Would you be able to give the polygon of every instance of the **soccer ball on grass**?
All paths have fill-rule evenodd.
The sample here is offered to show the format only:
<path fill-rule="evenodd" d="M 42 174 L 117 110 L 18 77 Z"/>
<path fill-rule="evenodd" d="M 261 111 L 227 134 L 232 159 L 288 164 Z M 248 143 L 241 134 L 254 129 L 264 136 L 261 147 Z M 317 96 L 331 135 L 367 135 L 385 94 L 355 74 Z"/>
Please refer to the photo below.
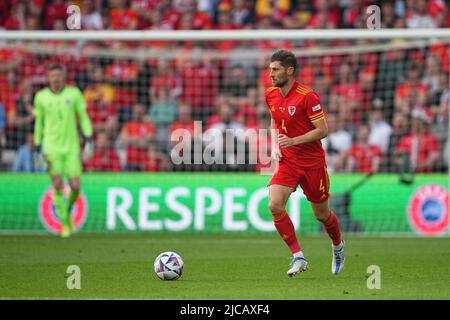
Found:
<path fill-rule="evenodd" d="M 183 271 L 184 263 L 180 255 L 174 252 L 163 252 L 157 257 L 154 263 L 154 271 L 157 277 L 162 280 L 175 280 L 182 276 Z"/>

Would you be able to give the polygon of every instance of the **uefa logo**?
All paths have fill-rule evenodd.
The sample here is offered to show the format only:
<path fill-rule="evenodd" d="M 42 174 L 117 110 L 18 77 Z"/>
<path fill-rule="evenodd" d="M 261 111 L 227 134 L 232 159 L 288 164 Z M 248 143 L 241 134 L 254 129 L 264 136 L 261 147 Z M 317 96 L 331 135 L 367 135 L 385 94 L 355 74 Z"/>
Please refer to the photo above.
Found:
<path fill-rule="evenodd" d="M 50 233 L 55 234 L 60 234 L 62 226 L 59 218 L 57 214 L 56 209 L 53 203 L 53 196 L 54 190 L 51 186 L 43 195 L 39 204 L 39 216 L 41 221 L 43 225 Z M 88 210 L 87 206 L 87 202 L 85 196 L 81 192 L 77 200 L 74 204 L 70 213 L 74 223 L 75 230 L 80 230 L 82 227 L 86 219 Z M 70 190 L 69 185 L 64 185 L 63 192 L 66 198 Z"/>
<path fill-rule="evenodd" d="M 449 227 L 449 192 L 444 187 L 437 185 L 427 185 L 421 187 L 414 193 L 410 199 L 407 211 L 408 218 L 411 226 L 418 234 L 429 236 L 443 235 Z"/>

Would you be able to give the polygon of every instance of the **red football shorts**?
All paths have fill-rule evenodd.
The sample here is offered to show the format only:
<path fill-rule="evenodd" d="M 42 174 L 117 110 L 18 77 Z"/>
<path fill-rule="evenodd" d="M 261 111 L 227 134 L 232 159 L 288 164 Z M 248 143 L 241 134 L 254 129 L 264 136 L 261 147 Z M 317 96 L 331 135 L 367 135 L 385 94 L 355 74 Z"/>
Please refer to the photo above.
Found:
<path fill-rule="evenodd" d="M 303 169 L 290 167 L 287 163 L 282 161 L 279 164 L 278 170 L 274 174 L 268 185 L 280 185 L 293 188 L 295 190 L 299 184 L 309 202 L 318 203 L 323 202 L 329 198 L 329 188 L 330 186 L 328 173 L 326 167 L 315 169 Z"/>

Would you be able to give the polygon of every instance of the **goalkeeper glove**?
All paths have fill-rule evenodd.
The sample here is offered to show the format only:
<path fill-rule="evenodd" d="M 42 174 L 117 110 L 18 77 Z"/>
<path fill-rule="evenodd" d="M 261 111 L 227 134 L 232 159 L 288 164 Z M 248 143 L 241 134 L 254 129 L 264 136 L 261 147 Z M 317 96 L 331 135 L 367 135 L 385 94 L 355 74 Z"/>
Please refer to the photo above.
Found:
<path fill-rule="evenodd" d="M 92 137 L 88 137 L 85 141 L 83 151 L 83 153 L 82 158 L 83 156 L 83 161 L 87 161 L 88 160 L 93 156 L 94 152 L 94 143 Z"/>

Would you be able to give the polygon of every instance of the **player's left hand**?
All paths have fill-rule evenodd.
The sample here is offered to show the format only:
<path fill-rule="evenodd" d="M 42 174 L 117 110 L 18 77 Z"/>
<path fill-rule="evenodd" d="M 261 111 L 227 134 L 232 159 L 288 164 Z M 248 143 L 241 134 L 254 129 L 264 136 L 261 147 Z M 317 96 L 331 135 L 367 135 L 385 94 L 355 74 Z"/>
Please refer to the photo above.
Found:
<path fill-rule="evenodd" d="M 290 147 L 294 145 L 295 145 L 295 143 L 294 139 L 287 136 L 283 134 L 279 134 L 278 137 L 278 141 L 280 146 L 286 147 Z"/>
<path fill-rule="evenodd" d="M 94 146 L 93 139 L 91 138 L 86 138 L 86 140 L 84 144 L 83 153 L 82 158 L 83 156 L 83 161 L 85 161 L 89 159 L 93 156 L 94 152 Z"/>

